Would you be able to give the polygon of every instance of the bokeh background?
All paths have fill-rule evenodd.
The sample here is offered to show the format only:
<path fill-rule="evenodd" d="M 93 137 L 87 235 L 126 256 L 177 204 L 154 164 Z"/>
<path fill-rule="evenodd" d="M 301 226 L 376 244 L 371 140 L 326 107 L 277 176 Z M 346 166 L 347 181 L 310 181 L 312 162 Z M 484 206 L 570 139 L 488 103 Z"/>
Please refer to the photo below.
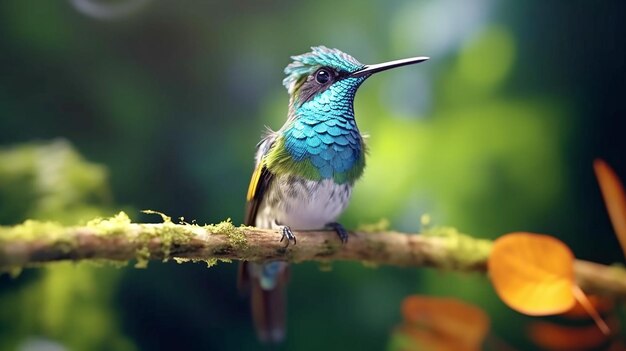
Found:
<path fill-rule="evenodd" d="M 139 212 L 147 208 L 206 224 L 229 218 L 240 224 L 256 145 L 265 125 L 278 129 L 285 119 L 288 98 L 281 82 L 290 55 L 306 52 L 312 44 L 337 47 L 368 63 L 421 55 L 432 56 L 429 62 L 380 74 L 368 80 L 359 91 L 354 105 L 360 130 L 370 135 L 368 166 L 342 222 L 349 228 L 386 219 L 392 229 L 419 232 L 421 215 L 429 214 L 434 225 L 449 225 L 477 237 L 490 238 L 520 230 L 552 234 L 567 242 L 578 257 L 604 263 L 623 262 L 592 172 L 592 159 L 602 156 L 626 180 L 626 141 L 623 124 L 626 89 L 625 3 L 618 1 L 539 1 L 509 2 L 490 0 L 299 1 L 273 0 L 250 1 L 73 0 L 65 1 L 7 0 L 0 2 L 0 224 L 11 225 L 32 217 L 71 224 L 125 210 L 137 221 L 158 221 Z M 0 275 L 0 350 L 207 350 L 258 349 L 245 300 L 239 298 L 235 285 L 236 265 L 177 264 L 152 262 L 147 269 L 67 264 L 23 271 L 17 278 Z M 289 291 L 289 331 L 284 350 L 380 350 L 388 347 L 393 329 L 401 320 L 400 303 L 405 296 L 415 293 L 457 297 L 482 307 L 492 317 L 492 336 L 519 349 L 531 349 L 523 332 L 528 319 L 506 309 L 483 275 L 385 267 L 371 268 L 358 263 L 302 264 L 294 266 Z"/>

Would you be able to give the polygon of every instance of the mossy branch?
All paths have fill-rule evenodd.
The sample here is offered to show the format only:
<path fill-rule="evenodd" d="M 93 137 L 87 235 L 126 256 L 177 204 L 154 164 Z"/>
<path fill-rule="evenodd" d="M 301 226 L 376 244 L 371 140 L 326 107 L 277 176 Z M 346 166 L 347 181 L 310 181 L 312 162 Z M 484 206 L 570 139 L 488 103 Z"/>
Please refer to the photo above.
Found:
<path fill-rule="evenodd" d="M 212 264 L 220 260 L 243 260 L 258 261 L 283 260 L 292 262 L 315 261 L 358 261 L 375 265 L 389 265 L 409 267 L 432 267 L 458 271 L 475 271 L 484 272 L 492 241 L 470 237 L 451 228 L 434 228 L 419 235 L 385 231 L 359 231 L 350 233 L 348 244 L 342 245 L 335 232 L 327 231 L 296 231 L 297 243 L 286 248 L 275 231 L 242 226 L 237 228 L 229 220 L 216 225 L 175 224 L 167 217 L 163 215 L 164 223 L 146 224 L 132 223 L 123 212 L 112 218 L 92 221 L 82 226 L 68 227 L 48 222 L 27 221 L 20 225 L 0 228 L 0 268 L 8 271 L 23 267 L 38 265 L 61 260 L 105 260 L 120 261 L 137 260 L 137 266 L 144 266 L 148 260 L 164 260 L 168 259 L 202 261 Z M 626 269 L 577 260 L 575 264 L 576 277 L 582 288 L 587 291 L 626 298 Z"/>

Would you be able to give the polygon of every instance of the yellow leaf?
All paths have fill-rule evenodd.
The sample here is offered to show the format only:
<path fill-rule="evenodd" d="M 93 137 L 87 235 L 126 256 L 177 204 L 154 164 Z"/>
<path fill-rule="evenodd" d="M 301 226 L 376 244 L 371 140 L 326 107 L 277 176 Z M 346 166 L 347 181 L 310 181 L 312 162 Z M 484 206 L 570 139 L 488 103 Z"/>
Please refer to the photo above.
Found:
<path fill-rule="evenodd" d="M 505 235 L 495 240 L 488 262 L 488 271 L 496 292 L 505 303 L 513 309 L 524 314 L 537 316 L 563 313 L 574 306 L 575 298 L 573 293 L 574 283 L 573 261 L 574 257 L 570 249 L 563 243 L 554 237 L 545 235 L 519 232 Z"/>
<path fill-rule="evenodd" d="M 600 159 L 594 160 L 594 168 L 612 224 L 625 256 L 626 256 L 626 197 L 623 186 L 614 171 L 607 163 Z"/>

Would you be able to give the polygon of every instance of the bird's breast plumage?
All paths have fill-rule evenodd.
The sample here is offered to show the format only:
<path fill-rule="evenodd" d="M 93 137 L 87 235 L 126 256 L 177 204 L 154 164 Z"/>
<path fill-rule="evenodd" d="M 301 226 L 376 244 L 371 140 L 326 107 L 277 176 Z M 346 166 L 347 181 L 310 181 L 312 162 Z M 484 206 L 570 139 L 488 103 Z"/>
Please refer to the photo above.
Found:
<path fill-rule="evenodd" d="M 259 208 L 255 225 L 262 228 L 273 228 L 277 225 L 287 225 L 293 229 L 308 230 L 323 228 L 326 224 L 336 221 L 339 216 L 345 209 L 348 204 L 352 190 L 352 185 L 347 183 L 337 184 L 331 179 L 326 179 L 319 181 L 308 180 L 298 176 L 290 175 L 278 175 L 267 190 L 266 194 Z"/>
<path fill-rule="evenodd" d="M 295 162 L 309 160 L 319 171 L 321 178 L 332 178 L 336 174 L 345 173 L 355 166 L 361 157 L 362 151 L 362 142 L 353 120 L 338 116 L 327 119 L 320 119 L 314 116 L 301 116 L 285 133 L 285 146 Z"/>
<path fill-rule="evenodd" d="M 285 155 L 280 159 L 287 163 L 291 162 L 291 171 L 307 170 L 307 172 L 299 172 L 301 176 L 316 180 L 323 179 L 333 179 L 338 183 L 354 182 L 362 173 L 365 164 L 364 153 L 364 144 L 355 121 L 352 103 L 354 91 L 351 87 L 357 83 L 346 81 L 336 82 L 335 85 L 299 107 L 289 121 L 280 131 L 282 140 L 275 147 L 285 150 L 274 150 Z M 280 168 L 279 173 L 285 170 Z M 270 164 L 270 168 L 275 165 Z"/>

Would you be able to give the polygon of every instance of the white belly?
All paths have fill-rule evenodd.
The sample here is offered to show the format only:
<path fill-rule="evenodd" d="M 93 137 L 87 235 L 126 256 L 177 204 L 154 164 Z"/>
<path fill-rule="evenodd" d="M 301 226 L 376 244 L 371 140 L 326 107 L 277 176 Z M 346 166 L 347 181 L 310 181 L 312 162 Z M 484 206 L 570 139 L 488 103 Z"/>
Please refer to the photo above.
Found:
<path fill-rule="evenodd" d="M 326 224 L 336 221 L 348 204 L 352 188 L 351 184 L 337 184 L 331 179 L 326 179 L 320 182 L 311 181 L 291 176 L 280 176 L 273 182 L 260 206 L 255 225 L 262 228 L 274 228 L 278 225 L 285 225 L 294 230 L 311 230 L 324 228 Z"/>

